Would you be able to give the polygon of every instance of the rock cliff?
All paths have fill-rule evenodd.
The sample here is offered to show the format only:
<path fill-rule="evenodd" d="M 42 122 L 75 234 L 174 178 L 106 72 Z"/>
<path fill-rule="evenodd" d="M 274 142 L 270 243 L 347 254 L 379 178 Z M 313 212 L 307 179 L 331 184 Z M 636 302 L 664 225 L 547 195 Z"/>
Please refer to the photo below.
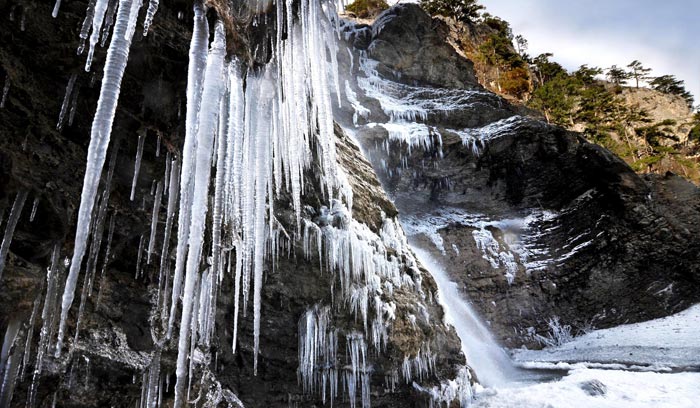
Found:
<path fill-rule="evenodd" d="M 276 195 L 274 219 L 278 253 L 265 261 L 257 375 L 254 371 L 255 321 L 249 303 L 234 332 L 236 286 L 230 273 L 224 274 L 217 292 L 214 337 L 208 348 L 192 347 L 191 399 L 200 406 L 299 407 L 327 405 L 335 395 L 334 406 L 421 407 L 436 401 L 456 403 L 468 393 L 470 378 L 455 330 L 444 324 L 435 281 L 413 256 L 398 220 L 413 244 L 432 250 L 506 345 L 534 344 L 534 334 L 546 334 L 548 318 L 558 316 L 566 325 L 602 327 L 669 314 L 698 301 L 700 282 L 697 236 L 700 229 L 700 191 L 674 175 L 638 177 L 624 162 L 602 148 L 586 143 L 578 135 L 521 115 L 528 113 L 482 88 L 476 81 L 471 63 L 453 50 L 437 23 L 414 5 L 400 5 L 382 14 L 372 26 L 341 23 L 341 35 L 353 52 L 339 52 L 344 101 L 335 112 L 334 141 L 345 197 L 332 200 L 324 189 L 318 152 L 304 174 L 300 226 L 297 222 L 291 193 Z M 126 71 L 103 180 L 104 221 L 96 231 L 92 281 L 81 272 L 76 300 L 67 321 L 67 344 L 59 358 L 42 341 L 47 326 L 49 345 L 55 345 L 57 321 L 43 315 L 44 303 L 58 309 L 72 247 L 92 118 L 98 97 L 106 49 L 98 46 L 91 74 L 83 71 L 84 58 L 75 56 L 79 30 L 87 5 L 84 1 L 65 2 L 54 20 L 51 5 L 32 0 L 0 1 L 0 15 L 12 17 L 0 29 L 0 66 L 8 88 L 0 114 L 0 211 L 3 231 L 17 220 L 0 283 L 0 332 L 4 333 L 3 374 L 16 379 L 11 405 L 90 407 L 144 405 L 155 388 L 161 406 L 173 405 L 177 342 L 161 340 L 160 256 L 147 250 L 155 207 L 156 249 L 163 248 L 166 202 L 157 205 L 169 159 L 181 157 L 185 135 L 188 51 L 194 15 L 189 2 L 162 2 L 146 38 L 139 22 Z M 244 36 L 228 30 L 229 55 L 258 70 L 269 62 L 274 35 L 250 20 Z M 223 2 L 209 1 L 209 26 L 224 12 Z M 36 375 L 37 350 L 48 350 Z M 274 10 L 263 7 L 260 15 L 273 22 Z M 140 139 L 144 146 L 139 166 L 135 165 Z M 175 261 L 173 242 L 164 263 Z M 241 21 L 227 20 L 229 30 Z M 132 189 L 135 167 L 141 168 Z M 211 247 L 210 231 L 204 241 Z"/>
<path fill-rule="evenodd" d="M 173 159 L 182 157 L 188 56 L 193 14 L 190 2 L 161 3 L 147 37 L 142 36 L 139 22 L 125 74 L 103 181 L 105 219 L 95 222 L 95 258 L 83 267 L 97 269 L 93 276 L 80 272 L 76 300 L 67 320 L 67 343 L 59 358 L 54 356 L 57 317 L 43 316 L 44 308 L 57 315 L 74 241 L 75 223 L 92 120 L 98 96 L 106 48 L 97 47 L 91 74 L 83 71 L 84 57 L 74 55 L 79 42 L 78 33 L 88 3 L 66 1 L 55 19 L 51 17 L 52 5 L 34 1 L 0 2 L 0 14 L 12 17 L 0 30 L 0 65 L 9 88 L 0 113 L 0 204 L 3 228 L 12 223 L 11 207 L 18 215 L 0 285 L 0 325 L 7 347 L 3 346 L 3 374 L 11 388 L 3 387 L 2 403 L 14 406 L 132 406 L 151 402 L 154 389 L 161 407 L 173 404 L 177 340 L 161 342 L 162 277 L 158 276 L 167 205 L 160 181 Z M 333 399 L 336 406 L 423 406 L 434 400 L 452 401 L 469 391 L 469 376 L 455 331 L 444 324 L 432 276 L 414 260 L 395 221 L 397 212 L 355 144 L 337 127 L 335 146 L 352 198 L 352 214 L 329 198 L 319 181 L 320 163 L 313 163 L 304 176 L 302 226 L 296 225 L 291 196 L 282 192 L 276 202 L 275 218 L 279 253 L 265 264 L 257 375 L 254 371 L 254 318 L 250 302 L 238 323 L 238 334 L 234 340 L 235 291 L 232 274 L 225 274 L 218 291 L 213 341 L 207 350 L 192 345 L 189 399 L 203 406 L 241 406 L 256 407 L 319 406 Z M 264 65 L 271 56 L 235 49 L 254 66 Z M 152 218 L 156 226 L 154 255 L 148 249 Z M 211 1 L 208 17 L 212 28 L 220 8 Z M 248 42 L 268 34 L 255 29 L 246 32 Z M 175 247 L 171 241 L 165 264 L 175 260 Z M 341 276 L 342 269 L 356 267 L 358 276 Z M 43 363 L 36 365 L 37 350 L 41 350 Z M 441 395 L 441 386 L 454 394 Z"/>
<path fill-rule="evenodd" d="M 697 241 L 692 238 L 700 227 L 700 190 L 674 174 L 640 176 L 610 152 L 586 141 L 580 135 L 529 117 L 503 99 L 482 91 L 474 79 L 465 86 L 434 87 L 433 76 L 450 78 L 453 64 L 440 50 L 430 56 L 432 73 L 419 79 L 397 64 L 389 76 L 370 60 L 390 58 L 398 50 L 410 55 L 420 47 L 400 40 L 404 37 L 440 37 L 440 20 L 434 22 L 432 34 L 419 34 L 425 27 L 405 23 L 426 18 L 418 6 L 400 5 L 379 16 L 371 29 L 372 36 L 354 44 L 362 67 L 357 69 L 359 103 L 369 110 L 356 117 L 359 126 L 346 122 L 358 138 L 398 208 L 410 238 L 436 255 L 501 339 L 509 346 L 537 346 L 536 335 L 547 335 L 549 320 L 557 317 L 576 332 L 667 315 L 697 302 L 700 277 Z"/>

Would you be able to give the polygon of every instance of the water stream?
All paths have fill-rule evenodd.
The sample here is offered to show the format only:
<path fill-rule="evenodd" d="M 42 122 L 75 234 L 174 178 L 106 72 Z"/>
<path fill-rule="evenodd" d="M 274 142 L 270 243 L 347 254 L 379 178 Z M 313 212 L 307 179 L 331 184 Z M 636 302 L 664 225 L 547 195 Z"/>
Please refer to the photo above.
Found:
<path fill-rule="evenodd" d="M 449 279 L 448 274 L 436 259 L 427 251 L 422 249 L 413 243 L 411 248 L 420 262 L 428 269 L 438 285 L 439 301 L 444 308 L 447 322 L 455 327 L 462 344 L 462 350 L 466 357 L 469 365 L 473 368 L 481 384 L 488 387 L 502 386 L 516 378 L 516 371 L 507 355 L 494 338 L 484 323 L 468 302 L 459 292 L 457 285 Z"/>

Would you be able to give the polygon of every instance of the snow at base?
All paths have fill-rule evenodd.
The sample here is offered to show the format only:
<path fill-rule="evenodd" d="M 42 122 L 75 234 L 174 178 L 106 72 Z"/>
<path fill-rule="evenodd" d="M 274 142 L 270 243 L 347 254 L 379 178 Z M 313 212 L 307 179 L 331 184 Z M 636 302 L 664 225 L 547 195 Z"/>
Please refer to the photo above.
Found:
<path fill-rule="evenodd" d="M 533 363 L 556 363 L 561 362 L 590 364 L 595 363 L 618 364 L 635 368 L 645 367 L 659 371 L 684 368 L 700 369 L 700 305 L 696 305 L 688 309 L 672 316 L 634 324 L 623 325 L 608 329 L 596 330 L 557 347 L 540 350 L 514 350 L 514 358 L 519 365 L 533 368 Z M 537 367 L 547 367 L 541 364 Z"/>
<path fill-rule="evenodd" d="M 481 389 L 476 392 L 472 408 L 591 408 L 696 408 L 700 399 L 700 373 L 687 373 L 666 374 L 647 372 L 634 372 L 614 370 L 603 370 L 582 368 L 571 371 L 568 375 L 557 381 L 509 387 Z"/>
<path fill-rule="evenodd" d="M 548 382 L 515 382 L 504 387 L 486 388 L 477 388 L 473 407 L 504 408 L 508 407 L 547 408 L 610 407 L 655 408 L 659 407 L 678 408 L 696 407 L 700 398 L 700 331 L 700 304 L 674 315 L 641 323 L 623 325 L 608 329 L 594 331 L 563 345 L 542 350 L 514 350 L 515 364 L 529 370 L 549 370 L 568 372 L 562 378 Z M 688 370 L 682 373 L 670 371 Z"/>

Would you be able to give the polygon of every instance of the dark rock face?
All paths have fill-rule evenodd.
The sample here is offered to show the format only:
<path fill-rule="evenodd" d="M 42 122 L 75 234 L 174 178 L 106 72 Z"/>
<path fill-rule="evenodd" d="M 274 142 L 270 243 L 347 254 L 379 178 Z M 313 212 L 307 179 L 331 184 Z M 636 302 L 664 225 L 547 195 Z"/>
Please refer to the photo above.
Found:
<path fill-rule="evenodd" d="M 359 101 L 370 111 L 354 131 L 402 215 L 405 226 L 416 226 L 412 240 L 438 257 L 446 269 L 506 345 L 516 347 L 522 345 L 537 346 L 534 335 L 548 332 L 548 319 L 558 316 L 562 324 L 573 325 L 573 332 L 650 319 L 674 313 L 700 300 L 700 245 L 695 238 L 700 232 L 700 189 L 674 175 L 640 177 L 612 153 L 572 133 L 532 118 L 513 116 L 524 111 L 490 94 L 458 93 L 457 82 L 434 82 L 433 73 L 449 79 L 453 63 L 439 47 L 420 47 L 435 40 L 431 35 L 417 42 L 414 30 L 426 30 L 428 17 L 418 9 L 406 6 L 387 11 L 373 26 L 368 48 L 382 51 L 368 54 L 379 61 L 374 79 L 391 97 L 386 107 L 376 101 L 386 96 L 369 96 L 358 86 Z M 390 112 L 413 109 L 425 113 L 410 123 L 424 124 L 425 140 L 409 149 L 394 127 L 408 129 L 405 121 L 389 117 Z M 392 51 L 408 47 L 425 50 L 420 61 L 411 61 Z M 465 95 L 474 103 L 460 104 L 454 95 Z M 432 64 L 429 71 L 422 66 L 427 60 Z M 467 133 L 484 141 L 468 140 Z"/>
<path fill-rule="evenodd" d="M 115 222 L 110 259 L 104 260 L 107 227 L 96 264 L 107 264 L 104 280 L 97 277 L 86 301 L 78 342 L 73 344 L 83 271 L 68 322 L 68 344 L 73 346 L 73 358 L 46 356 L 38 385 L 36 405 L 74 407 L 135 406 L 141 397 L 141 383 L 156 348 L 151 330 L 155 305 L 159 259 L 136 274 L 140 239 L 148 236 L 153 202 L 152 183 L 165 172 L 165 155 L 177 156 L 184 137 L 185 88 L 192 13 L 191 3 L 179 1 L 161 4 L 148 37 L 141 37 L 138 25 L 124 81 L 108 157 L 116 155 L 107 219 Z M 0 109 L 0 205 L 3 231 L 13 199 L 21 190 L 30 192 L 17 227 L 0 285 L 0 334 L 15 322 L 20 322 L 19 339 L 32 329 L 31 349 L 36 351 L 41 321 L 37 317 L 32 328 L 27 324 L 37 298 L 41 303 L 53 246 L 60 250 L 59 295 L 66 273 L 62 260 L 71 255 L 76 211 L 79 203 L 90 126 L 97 100 L 105 48 L 97 48 L 92 74 L 83 73 L 84 56 L 75 56 L 78 40 L 76 29 L 83 21 L 87 1 L 64 1 L 57 19 L 51 19 L 52 2 L 0 2 L 0 15 L 14 14 L 12 22 L 0 25 L 0 81 L 8 77 L 11 85 L 4 108 Z M 236 354 L 232 354 L 233 285 L 228 274 L 224 280 L 219 297 L 211 363 L 195 372 L 190 399 L 215 394 L 209 406 L 237 406 L 236 395 L 247 407 L 322 406 L 320 395 L 304 395 L 297 379 L 299 330 L 298 323 L 303 313 L 315 304 L 331 304 L 332 288 L 339 286 L 330 272 L 320 270 L 318 257 L 304 258 L 298 241 L 290 244 L 290 254 L 267 266 L 262 297 L 262 324 L 258 376 L 253 375 L 253 312 L 240 319 Z M 425 396 L 401 380 L 391 392 L 385 382 L 408 356 L 414 356 L 428 343 L 435 357 L 435 369 L 424 380 L 426 387 L 454 377 L 458 368 L 465 363 L 455 331 L 441 323 L 443 312 L 435 300 L 436 287 L 427 271 L 408 267 L 408 260 L 402 259 L 407 275 L 420 282 L 424 298 L 417 291 L 400 289 L 386 299 L 396 304 L 396 314 L 384 352 L 371 354 L 373 407 L 426 406 Z M 369 163 L 362 158 L 359 149 L 337 129 L 339 158 L 354 191 L 354 218 L 379 234 L 384 216 L 393 218 L 398 212 L 385 195 Z M 163 392 L 163 406 L 172 405 L 176 346 L 167 342 L 162 351 L 162 382 L 171 384 Z M 341 333 L 339 356 L 346 370 L 345 336 L 361 327 L 348 309 L 333 310 L 334 323 Z M 310 209 L 303 216 L 313 219 L 326 200 L 320 192 L 314 171 L 309 171 L 304 202 Z M 77 97 L 73 115 L 67 113 L 61 132 L 55 129 L 67 82 L 73 73 L 78 74 L 73 93 Z M 138 133 L 146 132 L 146 142 L 134 201 L 129 200 Z M 33 351 L 29 368 L 18 379 L 11 406 L 25 406 L 32 378 Z M 295 218 L 283 199 L 277 216 L 281 223 Z M 161 247 L 164 207 L 161 211 L 156 249 Z M 350 406 L 341 391 L 335 406 Z M 35 197 L 38 203 L 34 220 L 29 220 Z M 408 313 L 415 313 L 415 322 L 406 318 Z M 265 64 L 264 55 L 253 63 Z M 421 313 L 416 312 L 419 304 L 425 305 Z"/>
<path fill-rule="evenodd" d="M 460 57 L 454 49 L 446 43 L 444 36 L 439 34 L 432 19 L 415 4 L 399 4 L 378 16 L 372 27 L 372 40 L 367 49 L 370 57 L 380 62 L 378 70 L 385 75 L 389 75 L 393 72 L 400 71 L 402 75 L 396 79 L 409 84 L 413 81 L 438 86 L 461 88 L 480 88 L 473 72 L 473 63 Z M 445 62 L 442 64 L 435 64 L 436 61 Z"/>

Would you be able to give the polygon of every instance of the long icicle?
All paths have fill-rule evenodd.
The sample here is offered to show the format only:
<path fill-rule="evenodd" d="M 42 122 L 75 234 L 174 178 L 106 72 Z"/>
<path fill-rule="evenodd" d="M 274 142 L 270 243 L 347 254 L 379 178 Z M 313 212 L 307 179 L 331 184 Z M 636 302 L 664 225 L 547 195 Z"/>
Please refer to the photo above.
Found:
<path fill-rule="evenodd" d="M 60 357 L 68 312 L 72 304 L 83 258 L 86 248 L 86 243 L 90 230 L 91 218 L 98 187 L 108 148 L 122 80 L 128 59 L 131 42 L 134 33 L 135 23 L 142 0 L 121 0 L 113 37 L 108 50 L 101 90 L 96 112 L 92 126 L 90 143 L 87 156 L 85 177 L 82 191 L 75 237 L 75 247 L 63 296 L 56 355 Z"/>
<path fill-rule="evenodd" d="M 226 51 L 225 36 L 223 22 L 218 21 L 216 25 L 215 36 L 208 56 L 202 94 L 202 104 L 199 114 L 199 124 L 196 136 L 198 141 L 196 153 L 194 184 L 191 206 L 180 211 L 191 211 L 188 244 L 188 251 L 182 313 L 178 346 L 178 355 L 176 371 L 175 408 L 179 408 L 184 404 L 187 372 L 188 345 L 190 338 L 195 285 L 199 271 L 206 219 L 213 144 L 218 122 L 218 118 L 223 91 L 224 59 Z"/>
<path fill-rule="evenodd" d="M 204 7 L 199 0 L 195 0 L 194 5 L 194 23 L 189 55 L 187 95 L 186 134 L 182 161 L 180 187 L 180 212 L 178 218 L 178 228 L 176 258 L 167 335 L 167 339 L 171 338 L 177 304 L 182 287 L 182 280 L 186 256 L 190 222 L 190 213 L 183 210 L 191 206 L 193 184 L 192 179 L 194 168 L 196 141 L 197 116 L 201 100 L 203 75 L 206 64 L 209 33 Z"/>
<path fill-rule="evenodd" d="M 85 67 L 85 71 L 89 73 L 91 66 L 95 48 L 98 43 L 105 14 L 108 7 L 108 0 L 97 0 L 95 5 L 92 26 L 92 32 L 90 36 L 90 43 Z"/>

